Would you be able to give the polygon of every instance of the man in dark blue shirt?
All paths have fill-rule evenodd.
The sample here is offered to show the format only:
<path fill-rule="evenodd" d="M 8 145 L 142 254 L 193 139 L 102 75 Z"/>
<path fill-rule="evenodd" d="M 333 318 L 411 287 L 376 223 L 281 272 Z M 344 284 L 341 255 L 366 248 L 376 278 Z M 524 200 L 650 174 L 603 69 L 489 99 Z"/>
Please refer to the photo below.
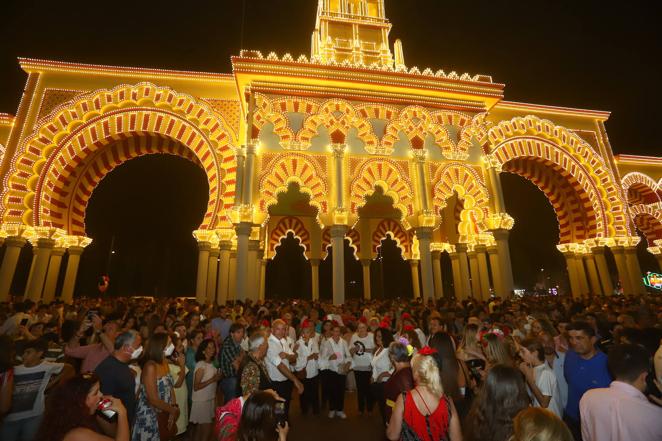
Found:
<path fill-rule="evenodd" d="M 607 365 L 607 355 L 596 349 L 595 345 L 597 340 L 594 329 L 587 322 L 574 322 L 568 327 L 569 341 L 571 349 L 567 352 L 565 360 L 564 373 L 568 386 L 568 400 L 564 412 L 564 419 L 577 441 L 581 441 L 581 434 L 579 408 L 579 402 L 585 392 L 591 389 L 608 387 L 612 380 Z"/>
<path fill-rule="evenodd" d="M 120 399 L 126 408 L 129 424 L 131 427 L 135 416 L 136 403 L 135 394 L 135 376 L 132 370 L 127 366 L 130 361 L 139 357 L 142 351 L 141 340 L 141 335 L 132 330 L 121 334 L 115 339 L 114 346 L 114 351 L 96 367 L 95 372 L 100 381 L 100 388 L 102 393 Z"/>

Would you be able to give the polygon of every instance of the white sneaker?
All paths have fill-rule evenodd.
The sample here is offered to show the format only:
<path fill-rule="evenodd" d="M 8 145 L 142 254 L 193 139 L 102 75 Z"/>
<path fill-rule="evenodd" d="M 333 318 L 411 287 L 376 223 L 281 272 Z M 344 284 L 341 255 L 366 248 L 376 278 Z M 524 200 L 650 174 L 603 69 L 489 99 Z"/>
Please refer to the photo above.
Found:
<path fill-rule="evenodd" d="M 336 411 L 333 411 L 333 410 L 329 412 L 328 417 L 330 418 L 334 418 L 335 414 L 336 416 Z"/>
<path fill-rule="evenodd" d="M 343 412 L 345 411 L 337 411 L 336 414 L 336 416 L 342 419 L 346 419 L 347 417 L 345 413 Z"/>

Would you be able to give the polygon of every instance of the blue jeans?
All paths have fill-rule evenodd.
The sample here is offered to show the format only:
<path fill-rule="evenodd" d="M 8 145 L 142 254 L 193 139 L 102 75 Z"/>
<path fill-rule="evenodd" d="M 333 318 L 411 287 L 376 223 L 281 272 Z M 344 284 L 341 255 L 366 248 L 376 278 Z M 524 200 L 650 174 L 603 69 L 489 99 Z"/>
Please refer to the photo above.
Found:
<path fill-rule="evenodd" d="M 226 377 L 221 380 L 220 384 L 223 395 L 223 404 L 224 404 L 233 399 L 239 397 L 238 388 L 238 377 Z"/>
<path fill-rule="evenodd" d="M 33 441 L 36 437 L 43 415 L 39 415 L 34 417 L 13 421 L 4 421 L 0 430 L 0 439 L 3 441 Z"/>

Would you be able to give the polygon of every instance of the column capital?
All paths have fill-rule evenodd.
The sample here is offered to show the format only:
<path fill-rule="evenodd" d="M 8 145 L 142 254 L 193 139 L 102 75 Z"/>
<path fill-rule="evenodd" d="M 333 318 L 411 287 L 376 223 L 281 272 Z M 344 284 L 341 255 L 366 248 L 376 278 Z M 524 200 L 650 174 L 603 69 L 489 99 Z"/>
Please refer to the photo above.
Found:
<path fill-rule="evenodd" d="M 419 259 L 409 259 L 408 261 L 411 267 L 418 267 L 419 265 Z"/>
<path fill-rule="evenodd" d="M 56 241 L 55 239 L 47 238 L 38 238 L 34 237 L 30 239 L 30 241 L 33 247 L 33 249 L 52 249 L 55 247 Z"/>
<path fill-rule="evenodd" d="M 329 147 L 331 147 L 334 157 L 338 158 L 342 158 L 344 155 L 347 146 L 346 144 L 338 143 L 334 143 Z"/>
<path fill-rule="evenodd" d="M 330 228 L 330 234 L 331 238 L 344 238 L 348 229 L 349 228 L 345 225 L 332 225 Z"/>
<path fill-rule="evenodd" d="M 219 251 L 230 251 L 232 248 L 232 242 L 228 240 L 220 240 L 219 243 L 218 248 L 219 246 Z"/>
<path fill-rule="evenodd" d="M 251 142 L 249 143 L 244 147 L 246 155 L 255 155 L 257 151 L 257 146 L 255 142 L 255 140 L 251 140 Z"/>
<path fill-rule="evenodd" d="M 252 224 L 249 222 L 241 222 L 237 224 L 236 223 L 235 228 L 237 236 L 250 236 L 252 229 Z"/>
<path fill-rule="evenodd" d="M 459 243 L 455 244 L 455 250 L 456 248 L 455 254 L 467 251 L 468 247 L 466 243 Z"/>
<path fill-rule="evenodd" d="M 235 154 L 237 157 L 238 158 L 244 159 L 246 155 L 246 152 L 247 150 L 245 145 L 238 145 L 235 150 Z"/>
<path fill-rule="evenodd" d="M 590 248 L 591 253 L 595 255 L 604 255 L 605 253 L 605 246 L 596 246 Z"/>
<path fill-rule="evenodd" d="M 9 247 L 15 247 L 22 248 L 27 243 L 27 239 L 23 237 L 17 236 L 9 236 L 11 237 L 6 237 L 4 241 L 4 244 Z"/>
<path fill-rule="evenodd" d="M 423 226 L 421 227 L 416 227 L 414 230 L 418 239 L 421 240 L 431 240 L 432 238 L 433 227 Z"/>
<path fill-rule="evenodd" d="M 435 251 L 431 251 L 432 258 L 435 260 L 439 260 L 441 259 L 441 255 L 442 251 L 438 250 L 433 250 Z"/>
<path fill-rule="evenodd" d="M 73 256 L 79 255 L 78 256 L 82 254 L 84 250 L 84 247 L 80 246 L 70 246 L 67 248 L 67 252 L 70 256 L 74 255 Z"/>
<path fill-rule="evenodd" d="M 210 258 L 214 257 L 218 258 L 219 254 L 220 256 L 220 251 L 218 248 L 212 247 L 211 249 L 210 247 L 209 254 Z"/>
<path fill-rule="evenodd" d="M 309 260 L 311 265 L 314 266 L 319 266 L 321 259 L 317 258 L 312 258 L 310 259 Z"/>
<path fill-rule="evenodd" d="M 212 245 L 210 242 L 204 241 L 198 241 L 197 243 L 199 252 L 200 251 L 211 251 L 212 247 Z"/>
<path fill-rule="evenodd" d="M 474 252 L 477 253 L 485 253 L 487 249 L 487 246 L 483 244 L 476 244 L 474 247 Z"/>
<path fill-rule="evenodd" d="M 369 267 L 372 261 L 372 259 L 368 259 L 365 258 L 361 259 L 360 260 L 362 266 L 367 266 Z"/>
<path fill-rule="evenodd" d="M 63 247 L 54 247 L 51 251 L 51 256 L 63 256 L 66 251 L 67 250 Z"/>
<path fill-rule="evenodd" d="M 495 255 L 498 254 L 498 247 L 495 245 L 490 245 L 492 246 L 487 246 L 486 249 L 487 253 L 491 255 Z"/>
<path fill-rule="evenodd" d="M 248 245 L 248 250 L 251 251 L 259 251 L 260 245 L 260 241 L 258 240 L 249 240 Z"/>
<path fill-rule="evenodd" d="M 486 169 L 495 171 L 499 174 L 502 170 L 502 165 L 501 163 L 495 155 L 483 155 L 482 160 Z"/>
<path fill-rule="evenodd" d="M 424 163 L 427 157 L 427 152 L 425 149 L 421 148 L 415 148 L 410 150 L 415 161 L 415 162 L 420 164 Z"/>

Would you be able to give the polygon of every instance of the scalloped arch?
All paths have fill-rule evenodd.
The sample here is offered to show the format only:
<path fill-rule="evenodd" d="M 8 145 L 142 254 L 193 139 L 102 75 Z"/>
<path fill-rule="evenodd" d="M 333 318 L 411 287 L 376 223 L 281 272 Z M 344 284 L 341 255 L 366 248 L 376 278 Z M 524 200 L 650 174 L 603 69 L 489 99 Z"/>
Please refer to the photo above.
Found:
<path fill-rule="evenodd" d="M 629 209 L 630 214 L 636 226 L 645 236 L 649 246 L 655 246 L 654 241 L 662 239 L 662 203 L 658 202 L 659 203 L 647 204 L 639 204 L 631 206 Z"/>
<path fill-rule="evenodd" d="M 356 229 L 352 228 L 347 233 L 344 240 L 349 242 L 350 247 L 353 251 L 353 257 L 357 260 L 359 260 L 360 246 L 360 234 Z M 323 230 L 321 243 L 322 247 L 321 252 L 326 253 L 323 259 L 327 259 L 325 258 L 328 257 L 328 249 L 331 245 L 331 241 L 330 228 L 328 227 Z"/>
<path fill-rule="evenodd" d="M 202 165 L 210 186 L 210 202 L 200 229 L 214 228 L 221 222 L 220 217 L 227 206 L 231 205 L 234 194 L 235 175 L 234 152 L 231 138 L 222 118 L 205 103 L 166 87 L 160 87 L 150 83 L 140 83 L 135 85 L 121 85 L 109 90 L 98 90 L 77 97 L 57 110 L 21 144 L 16 160 L 7 175 L 3 197 L 3 222 L 20 222 L 30 225 L 53 226 L 71 231 L 70 209 L 84 212 L 85 207 L 77 205 L 71 197 L 80 167 L 95 153 L 118 141 L 135 136 L 156 135 L 176 141 L 191 150 Z"/>
<path fill-rule="evenodd" d="M 527 158 L 548 163 L 562 177 L 572 186 L 579 196 L 582 209 L 595 216 L 595 223 L 588 226 L 587 238 L 629 236 L 630 231 L 620 188 L 616 183 L 613 175 L 604 162 L 589 145 L 576 135 L 563 127 L 555 126 L 552 122 L 530 115 L 524 118 L 518 116 L 509 121 L 504 121 L 489 129 L 487 137 L 490 143 L 490 156 L 493 162 L 502 166 L 509 161 L 520 158 Z"/>
<path fill-rule="evenodd" d="M 659 191 L 660 187 L 659 183 L 655 182 L 651 177 L 643 173 L 637 172 L 631 172 L 622 177 L 621 184 L 627 199 L 630 204 L 647 203 L 652 203 L 660 201 Z"/>
<path fill-rule="evenodd" d="M 381 187 L 385 194 L 393 199 L 394 207 L 398 209 L 402 216 L 403 220 L 412 215 L 414 210 L 414 198 L 411 184 L 408 178 L 408 174 L 395 164 L 388 160 L 378 159 L 369 159 L 360 167 L 350 185 L 350 194 L 351 212 L 356 215 L 360 207 L 365 204 L 365 198 L 373 194 L 376 186 Z"/>
<path fill-rule="evenodd" d="M 272 252 L 272 259 L 277 253 L 277 249 L 280 245 L 281 240 L 287 237 L 288 233 L 293 233 L 294 238 L 299 240 L 300 244 L 304 249 L 304 256 L 308 259 L 310 255 L 311 244 L 310 235 L 302 221 L 299 218 L 290 216 L 280 219 L 275 228 L 271 231 L 269 243 L 269 248 Z"/>
<path fill-rule="evenodd" d="M 277 203 L 278 194 L 286 192 L 289 183 L 296 183 L 300 186 L 300 190 L 311 197 L 310 203 L 318 209 L 318 215 L 328 213 L 328 203 L 327 198 L 328 190 L 325 180 L 321 178 L 322 173 L 316 169 L 315 163 L 304 155 L 296 153 L 287 153 L 274 160 L 263 173 L 259 181 L 260 198 L 258 202 L 258 209 L 264 213 L 268 213 L 268 208 Z"/>
<path fill-rule="evenodd" d="M 411 242 L 409 234 L 405 230 L 400 223 L 392 219 L 383 219 L 377 226 L 373 232 L 372 237 L 372 253 L 377 254 L 383 240 L 389 235 L 395 241 L 397 246 L 402 252 L 402 258 L 405 259 L 411 254 Z"/>

